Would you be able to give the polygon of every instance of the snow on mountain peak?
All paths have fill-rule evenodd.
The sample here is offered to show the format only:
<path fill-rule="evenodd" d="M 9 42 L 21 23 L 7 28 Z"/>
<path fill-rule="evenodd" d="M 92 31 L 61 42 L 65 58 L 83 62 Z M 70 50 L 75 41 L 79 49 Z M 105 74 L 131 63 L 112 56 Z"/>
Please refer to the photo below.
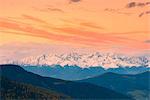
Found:
<path fill-rule="evenodd" d="M 82 53 L 82 54 L 74 52 L 72 52 L 70 53 L 54 54 L 44 54 L 37 56 L 33 56 L 27 57 L 17 61 L 14 61 L 12 62 L 17 64 L 24 65 L 36 65 L 40 66 L 45 65 L 59 65 L 63 66 L 68 65 L 72 66 L 74 65 L 79 66 L 84 68 L 87 67 L 101 66 L 105 68 L 115 68 L 121 66 L 126 66 L 130 67 L 135 66 L 150 66 L 150 57 L 148 56 L 141 56 L 137 57 L 133 56 L 128 56 L 116 54 L 112 54 L 108 53 L 104 54 L 99 52 L 96 52 L 87 54 Z"/>

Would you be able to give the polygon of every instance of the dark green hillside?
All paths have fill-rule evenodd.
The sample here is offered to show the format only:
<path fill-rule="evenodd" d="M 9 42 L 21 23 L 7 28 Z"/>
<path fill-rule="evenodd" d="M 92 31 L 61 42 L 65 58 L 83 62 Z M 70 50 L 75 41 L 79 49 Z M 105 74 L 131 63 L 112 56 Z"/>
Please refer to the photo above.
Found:
<path fill-rule="evenodd" d="M 71 97 L 71 98 L 76 99 L 132 99 L 127 96 L 120 93 L 118 93 L 112 90 L 99 86 L 87 83 L 81 83 L 77 82 L 67 81 L 62 80 L 48 77 L 42 77 L 42 76 L 25 71 L 24 69 L 19 66 L 15 65 L 0 65 L 1 72 L 0 76 L 1 75 L 13 81 L 16 81 L 20 83 L 31 84 L 31 85 L 43 88 L 61 93 Z"/>
<path fill-rule="evenodd" d="M 69 97 L 63 95 L 55 92 L 53 92 L 49 90 L 44 89 L 30 85 L 29 84 L 19 83 L 15 81 L 12 81 L 6 78 L 2 77 L 0 77 L 1 85 L 1 89 L 0 87 L 1 94 L 0 96 L 2 100 L 9 100 L 13 99 L 17 100 L 15 99 L 19 100 L 26 99 L 30 100 L 28 99 L 41 100 L 56 100 L 65 99 L 69 99 Z"/>
<path fill-rule="evenodd" d="M 100 75 L 95 77 L 82 80 L 79 81 L 82 82 L 86 82 L 96 85 L 111 89 L 112 90 L 116 91 L 120 93 L 122 93 L 128 95 L 132 95 L 135 99 L 135 97 L 137 98 L 138 97 L 145 98 L 145 99 L 149 97 L 150 95 L 150 72 L 148 71 L 140 74 L 132 75 L 119 74 L 108 72 L 110 73 L 106 73 L 102 75 Z"/>

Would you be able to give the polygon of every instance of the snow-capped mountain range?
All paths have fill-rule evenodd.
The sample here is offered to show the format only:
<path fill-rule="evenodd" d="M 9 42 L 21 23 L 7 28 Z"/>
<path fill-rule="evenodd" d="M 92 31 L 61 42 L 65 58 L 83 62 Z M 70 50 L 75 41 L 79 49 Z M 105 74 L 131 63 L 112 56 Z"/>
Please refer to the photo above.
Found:
<path fill-rule="evenodd" d="M 85 53 L 79 54 L 81 53 L 71 52 L 73 53 L 68 53 L 56 54 L 52 53 L 54 54 L 48 53 L 50 54 L 43 54 L 36 56 L 32 56 L 28 57 L 15 61 L 7 61 L 7 63 L 11 63 L 21 65 L 26 65 L 41 66 L 45 65 L 50 66 L 57 65 L 66 66 L 64 65 L 75 66 L 73 65 L 79 66 L 83 68 L 90 67 L 95 67 L 100 66 L 106 68 L 116 68 L 120 66 L 124 67 L 129 66 L 127 67 L 138 66 L 145 66 L 150 67 L 150 56 L 128 56 L 116 54 L 105 53 L 105 54 L 99 52 L 89 53 L 90 54 Z"/>

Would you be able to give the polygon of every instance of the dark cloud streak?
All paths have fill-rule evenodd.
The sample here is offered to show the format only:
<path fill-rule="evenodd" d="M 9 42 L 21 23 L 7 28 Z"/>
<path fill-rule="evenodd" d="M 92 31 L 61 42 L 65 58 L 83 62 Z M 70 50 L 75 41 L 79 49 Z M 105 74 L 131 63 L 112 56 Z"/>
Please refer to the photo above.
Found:
<path fill-rule="evenodd" d="M 81 2 L 81 0 L 69 0 L 69 3 L 76 3 Z"/>
<path fill-rule="evenodd" d="M 125 12 L 121 11 L 121 9 L 117 9 L 107 8 L 103 10 L 109 12 L 110 12 L 118 14 L 131 15 L 133 13 Z"/>
<path fill-rule="evenodd" d="M 145 43 L 150 43 L 150 40 L 146 40 L 146 41 L 143 42 Z"/>
<path fill-rule="evenodd" d="M 50 12 L 50 11 L 52 12 L 56 12 L 65 13 L 62 9 L 50 7 L 46 7 L 41 9 L 34 7 L 33 8 L 33 9 L 38 11 L 45 12 Z"/>
<path fill-rule="evenodd" d="M 130 3 L 126 4 L 125 8 L 121 9 L 105 8 L 107 9 L 103 10 L 109 12 L 119 14 L 130 15 L 135 13 L 124 12 L 122 10 L 126 9 L 137 8 L 137 7 L 140 8 L 148 6 L 150 6 L 150 2 L 136 2 L 132 1 L 134 2 L 128 2 Z M 150 10 L 146 11 L 140 12 L 138 14 L 138 17 L 142 17 L 142 16 L 150 14 Z"/>
<path fill-rule="evenodd" d="M 126 7 L 127 8 L 142 7 L 146 6 L 150 4 L 150 2 L 143 2 L 145 3 L 141 2 L 131 2 L 127 4 Z"/>
<path fill-rule="evenodd" d="M 59 12 L 65 13 L 64 12 L 62 9 L 56 8 L 47 8 L 47 10 Z"/>
<path fill-rule="evenodd" d="M 141 17 L 145 15 L 150 14 L 150 10 L 148 11 L 146 11 L 139 14 L 139 17 Z"/>

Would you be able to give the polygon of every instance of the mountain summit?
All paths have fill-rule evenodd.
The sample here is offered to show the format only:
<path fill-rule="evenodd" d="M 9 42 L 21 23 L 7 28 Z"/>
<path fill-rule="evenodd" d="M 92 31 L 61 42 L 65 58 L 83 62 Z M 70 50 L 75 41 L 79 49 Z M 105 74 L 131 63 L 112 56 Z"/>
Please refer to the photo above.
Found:
<path fill-rule="evenodd" d="M 56 54 L 42 54 L 37 56 L 33 56 L 27 57 L 17 61 L 9 61 L 6 63 L 11 63 L 21 65 L 32 65 L 36 66 L 49 65 L 47 66 L 57 65 L 66 66 L 64 65 L 75 66 L 73 65 L 79 66 L 83 68 L 98 66 L 101 66 L 105 68 L 117 68 L 121 66 L 122 67 L 126 67 L 126 66 L 130 67 L 135 66 L 150 66 L 150 56 L 128 56 L 116 54 L 112 54 L 108 53 L 104 54 L 105 53 L 96 52 L 87 54 L 81 53 L 83 54 L 73 52 L 72 53 L 68 53 Z"/>

